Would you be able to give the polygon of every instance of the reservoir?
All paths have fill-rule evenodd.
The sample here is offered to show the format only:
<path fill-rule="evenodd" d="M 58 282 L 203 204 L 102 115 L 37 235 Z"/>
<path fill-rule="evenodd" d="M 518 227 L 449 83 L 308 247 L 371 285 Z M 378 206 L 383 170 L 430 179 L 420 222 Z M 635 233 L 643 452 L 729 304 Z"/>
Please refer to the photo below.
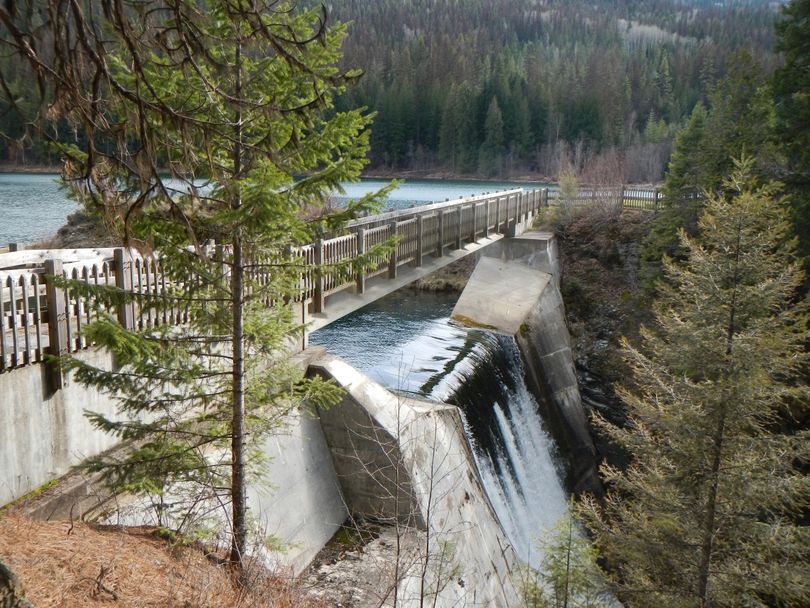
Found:
<path fill-rule="evenodd" d="M 64 223 L 68 215 L 77 209 L 77 203 L 69 199 L 66 192 L 59 187 L 58 174 L 0 173 L 0 248 L 11 242 L 29 243 L 52 236 Z M 518 187 L 531 188 L 544 187 L 543 183 L 489 182 L 454 180 L 406 180 L 391 194 L 387 203 L 387 209 L 406 208 L 412 206 Z M 333 198 L 337 205 L 348 199 L 355 199 L 388 185 L 389 180 L 373 179 L 364 179 L 356 183 L 347 183 L 343 185 L 344 192 L 334 193 Z"/>

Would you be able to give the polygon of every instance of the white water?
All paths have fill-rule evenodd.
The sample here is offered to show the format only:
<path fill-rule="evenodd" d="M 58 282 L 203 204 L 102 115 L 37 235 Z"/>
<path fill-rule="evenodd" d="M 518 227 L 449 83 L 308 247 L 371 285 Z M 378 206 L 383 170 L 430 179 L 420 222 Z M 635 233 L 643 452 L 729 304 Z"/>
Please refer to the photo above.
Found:
<path fill-rule="evenodd" d="M 342 357 L 375 380 L 391 389 L 420 394 L 438 400 L 453 401 L 460 406 L 485 490 L 494 510 L 519 556 L 533 566 L 538 566 L 543 559 L 537 542 L 567 513 L 567 497 L 561 481 L 554 442 L 545 429 L 534 398 L 526 386 L 521 358 L 513 339 L 464 329 L 450 324 L 449 317 L 454 301 L 441 295 L 402 291 L 375 303 L 313 334 L 310 341 L 327 346 L 332 353 Z"/>

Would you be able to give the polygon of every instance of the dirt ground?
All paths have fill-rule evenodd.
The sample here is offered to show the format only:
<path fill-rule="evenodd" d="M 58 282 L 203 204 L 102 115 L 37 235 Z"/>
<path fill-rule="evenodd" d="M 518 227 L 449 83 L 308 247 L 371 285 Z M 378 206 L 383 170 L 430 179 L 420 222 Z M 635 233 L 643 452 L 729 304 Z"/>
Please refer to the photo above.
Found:
<path fill-rule="evenodd" d="M 0 518 L 0 558 L 19 578 L 28 600 L 37 608 L 98 608 L 102 606 L 121 608 L 216 608 L 226 607 L 319 608 L 323 603 L 308 598 L 297 586 L 281 577 L 271 576 L 265 572 L 248 578 L 246 590 L 239 590 L 231 569 L 194 546 L 172 545 L 152 529 L 91 526 L 81 522 L 44 522 L 34 521 L 12 514 Z"/>

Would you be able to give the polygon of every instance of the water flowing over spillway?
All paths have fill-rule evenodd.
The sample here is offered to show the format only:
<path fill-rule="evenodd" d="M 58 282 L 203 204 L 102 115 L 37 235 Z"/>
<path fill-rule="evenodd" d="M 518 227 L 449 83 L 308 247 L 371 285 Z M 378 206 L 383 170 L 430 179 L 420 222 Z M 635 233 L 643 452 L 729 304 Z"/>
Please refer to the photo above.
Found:
<path fill-rule="evenodd" d="M 492 333 L 458 327 L 448 322 L 455 301 L 451 296 L 402 290 L 311 335 L 311 343 L 326 345 L 330 352 L 341 357 L 387 388 L 454 404 L 461 409 L 478 468 L 489 499 L 519 557 L 537 566 L 541 558 L 536 542 L 567 512 L 567 501 L 555 457 L 556 449 L 539 416 L 537 404 L 526 386 L 521 358 L 513 338 Z"/>

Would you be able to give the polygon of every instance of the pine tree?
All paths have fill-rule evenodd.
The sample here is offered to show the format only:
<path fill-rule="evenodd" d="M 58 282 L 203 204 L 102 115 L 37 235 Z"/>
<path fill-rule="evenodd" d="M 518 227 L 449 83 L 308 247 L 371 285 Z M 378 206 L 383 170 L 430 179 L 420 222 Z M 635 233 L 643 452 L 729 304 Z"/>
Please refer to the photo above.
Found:
<path fill-rule="evenodd" d="M 634 372 L 632 385 L 622 392 L 630 417 L 624 429 L 601 425 L 633 458 L 626 471 L 608 467 L 603 471 L 611 490 L 604 504 L 586 500 L 584 511 L 600 549 L 614 575 L 620 598 L 629 606 L 699 607 L 808 605 L 810 594 L 806 577 L 810 540 L 807 528 L 795 524 L 810 497 L 809 479 L 796 468 L 808 458 L 807 433 L 780 433 L 779 419 L 791 408 L 807 408 L 808 391 L 796 379 L 806 364 L 807 302 L 794 299 L 803 274 L 795 260 L 784 200 L 777 199 L 773 185 L 756 186 L 751 174 L 751 160 L 740 161 L 725 185 L 734 197 L 709 196 L 699 222 L 700 242 L 681 234 L 688 257 L 684 266 L 665 263 L 668 281 L 655 308 L 656 326 L 643 332 L 643 348 L 626 350 Z"/>
<path fill-rule="evenodd" d="M 484 126 L 484 140 L 479 153 L 479 171 L 485 175 L 490 176 L 501 174 L 502 170 L 504 147 L 504 124 L 503 115 L 497 98 L 493 96 L 487 110 Z"/>
<path fill-rule="evenodd" d="M 765 87 L 762 67 L 748 53 L 740 53 L 729 60 L 729 73 L 711 93 L 709 111 L 704 111 L 700 103 L 696 106 L 685 128 L 677 136 L 665 179 L 664 192 L 667 206 L 656 220 L 650 236 L 643 245 L 642 256 L 645 285 L 652 293 L 656 282 L 662 278 L 660 262 L 663 255 L 679 258 L 683 255 L 679 245 L 678 232 L 682 227 L 689 236 L 696 236 L 697 220 L 703 204 L 703 192 L 722 192 L 724 178 L 732 169 L 732 157 L 741 153 L 753 155 L 756 159 L 756 172 L 761 175 L 772 175 L 775 163 L 773 147 L 769 144 L 769 131 L 771 104 Z"/>
<path fill-rule="evenodd" d="M 701 186 L 704 182 L 702 166 L 699 159 L 701 147 L 706 136 L 706 111 L 702 104 L 697 103 L 687 124 L 676 136 L 674 149 L 669 162 L 664 189 L 666 205 L 654 224 L 649 236 L 644 241 L 641 249 L 642 271 L 646 290 L 653 292 L 655 284 L 662 276 L 662 260 L 664 256 L 680 258 L 683 254 L 679 249 L 678 231 L 684 229 L 691 235 L 695 235 L 697 219 L 701 203 L 699 196 Z"/>
<path fill-rule="evenodd" d="M 24 57 L 38 82 L 42 113 L 31 120 L 58 117 L 88 136 L 86 148 L 62 145 L 66 181 L 89 208 L 107 217 L 129 243 L 158 258 L 158 275 L 169 285 L 161 294 L 127 294 L 117 290 L 69 285 L 69 289 L 87 289 L 101 308 L 102 319 L 85 329 L 85 338 L 115 355 L 114 370 L 92 368 L 77 358 L 66 363 L 76 380 L 117 396 L 121 415 L 114 419 L 91 414 L 93 424 L 130 442 L 134 449 L 124 456 L 104 456 L 91 464 L 119 489 L 156 495 L 193 493 L 192 505 L 230 504 L 230 560 L 241 565 L 248 549 L 247 482 L 261 467 L 260 441 L 275 430 L 287 411 L 307 399 L 323 404 L 336 398 L 335 388 L 305 379 L 284 357 L 289 341 L 301 331 L 285 303 L 299 296 L 300 259 L 293 250 L 370 203 L 371 198 L 332 214 L 318 213 L 342 180 L 356 179 L 365 162 L 370 118 L 357 111 L 335 112 L 332 100 L 354 76 L 337 69 L 345 27 L 328 25 L 325 11 L 300 9 L 285 1 L 211 0 L 175 1 L 105 0 L 64 3 L 19 2 L 0 9 L 3 49 Z M 131 306 L 144 317 L 136 329 L 122 327 L 109 311 Z"/>
<path fill-rule="evenodd" d="M 805 258 L 805 271 L 810 273 L 810 48 L 807 43 L 810 33 L 810 0 L 794 0 L 783 8 L 784 19 L 776 24 L 777 49 L 784 53 L 784 65 L 775 71 L 772 78 L 772 86 L 776 109 L 775 133 L 778 145 L 784 150 L 787 158 L 788 173 L 785 180 L 791 194 L 793 220 L 800 240 L 800 254 Z"/>

